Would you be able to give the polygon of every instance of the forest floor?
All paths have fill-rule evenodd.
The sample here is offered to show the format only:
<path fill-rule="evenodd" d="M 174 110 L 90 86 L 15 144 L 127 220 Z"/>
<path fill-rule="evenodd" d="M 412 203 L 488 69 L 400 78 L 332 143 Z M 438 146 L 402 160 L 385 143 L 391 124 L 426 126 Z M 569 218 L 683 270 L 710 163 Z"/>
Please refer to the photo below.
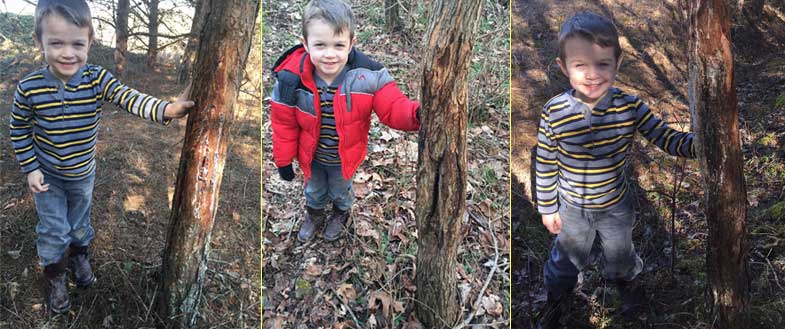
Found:
<path fill-rule="evenodd" d="M 570 87 L 555 63 L 558 27 L 565 19 L 580 9 L 588 9 L 612 19 L 619 30 L 625 58 L 616 85 L 628 93 L 636 94 L 673 127 L 689 131 L 686 13 L 679 10 L 675 0 L 663 0 L 647 2 L 590 0 L 565 2 L 515 0 L 513 6 L 513 73 L 512 154 L 513 204 L 512 215 L 513 237 L 513 328 L 530 328 L 545 299 L 542 271 L 553 238 L 543 226 L 531 202 L 529 152 L 536 143 L 536 128 L 543 104 L 551 97 Z M 640 279 L 650 299 L 650 310 L 637 319 L 625 319 L 614 314 L 619 304 L 614 286 L 603 280 L 596 269 L 584 272 L 582 283 L 570 305 L 567 328 L 710 328 L 713 321 L 705 308 L 707 226 L 702 204 L 703 194 L 697 163 L 669 157 L 639 138 L 633 155 L 637 190 L 637 220 L 633 240 L 646 265 Z M 750 310 L 754 328 L 781 328 L 785 320 L 785 189 L 785 118 L 782 114 L 785 107 L 785 6 L 768 0 L 763 18 L 752 25 L 740 14 L 736 15 L 732 27 L 745 173 L 749 206 L 746 241 L 750 292 Z M 683 175 L 676 167 L 683 168 L 684 180 L 676 196 L 675 243 L 670 242 L 671 197 L 674 193 L 675 175 Z M 677 249 L 671 273 L 671 248 Z"/>
<path fill-rule="evenodd" d="M 263 183 L 263 328 L 415 328 L 417 323 L 413 311 L 415 303 L 415 264 L 417 252 L 417 236 L 414 212 L 417 133 L 393 130 L 380 124 L 376 118 L 372 120 L 368 157 L 352 178 L 356 197 L 349 231 L 338 241 L 330 243 L 317 236 L 311 243 L 298 243 L 296 236 L 304 211 L 302 173 L 296 168 L 297 178 L 291 183 L 279 178 L 272 159 L 269 97 L 274 81 L 269 71 L 279 55 L 299 42 L 301 15 L 305 1 L 266 1 L 263 7 Z M 456 268 L 463 310 L 462 319 L 475 312 L 474 322 L 497 328 L 509 327 L 509 176 L 508 167 L 509 145 L 508 52 L 509 10 L 495 1 L 486 1 L 479 36 L 476 40 L 470 76 L 470 120 L 468 134 L 468 198 Z M 401 11 L 406 33 L 388 33 L 383 30 L 384 21 L 383 0 L 353 1 L 353 8 L 357 17 L 357 48 L 388 67 L 403 92 L 415 100 L 419 89 L 422 37 L 429 15 L 421 2 L 408 2 L 412 6 Z M 495 267 L 490 283 L 482 295 L 478 295 L 484 282 Z M 479 299 L 479 309 L 471 307 Z"/>
<path fill-rule="evenodd" d="M 0 287 L 0 328 L 154 328 L 159 321 L 152 303 L 160 294 L 157 284 L 160 278 L 161 259 L 166 243 L 168 220 L 185 129 L 186 120 L 176 120 L 167 127 L 143 121 L 110 104 L 103 107 L 97 152 L 97 167 L 92 212 L 92 223 L 96 231 L 96 238 L 92 244 L 92 265 L 99 281 L 89 290 L 78 290 L 71 285 L 72 308 L 68 314 L 52 316 L 45 305 L 45 285 L 36 253 L 35 238 L 36 213 L 32 198 L 14 155 L 9 136 L 8 122 L 15 88 L 20 78 L 43 65 L 43 59 L 31 42 L 32 17 L 0 14 L 0 25 L 4 39 L 0 41 L 0 125 Z M 248 95 L 259 95 L 259 48 L 253 46 L 247 69 L 248 74 L 235 114 L 211 245 L 200 313 L 199 328 L 258 328 L 260 323 L 260 240 L 259 201 L 260 161 L 259 157 L 260 129 L 259 98 Z M 155 71 L 146 68 L 144 55 L 132 54 L 123 82 L 144 92 L 172 101 L 185 86 L 177 84 L 175 61 L 167 60 Z M 88 62 L 112 68 L 112 48 L 101 45 L 93 45 Z"/>

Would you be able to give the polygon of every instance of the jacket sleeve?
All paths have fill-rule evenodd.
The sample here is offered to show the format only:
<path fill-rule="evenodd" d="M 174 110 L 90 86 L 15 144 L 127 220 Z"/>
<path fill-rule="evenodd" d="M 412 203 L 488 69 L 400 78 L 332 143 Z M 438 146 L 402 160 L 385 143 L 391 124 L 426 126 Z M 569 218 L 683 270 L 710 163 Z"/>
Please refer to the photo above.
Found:
<path fill-rule="evenodd" d="M 273 89 L 271 100 L 271 119 L 273 146 L 273 156 L 276 167 L 284 167 L 292 163 L 297 154 L 300 128 L 297 122 L 296 113 L 296 106 L 289 97 L 282 97 L 281 83 L 276 82 Z"/>
<path fill-rule="evenodd" d="M 166 107 L 170 102 L 159 99 L 149 95 L 144 94 L 134 89 L 123 84 L 108 71 L 105 69 L 101 68 L 97 71 L 98 76 L 96 78 L 100 87 L 100 96 L 103 101 L 111 102 L 130 113 L 151 121 L 168 125 L 170 120 L 164 120 L 164 112 Z"/>
<path fill-rule="evenodd" d="M 17 160 L 25 174 L 29 173 L 39 168 L 39 164 L 33 146 L 33 112 L 32 107 L 20 85 L 16 87 L 10 120 L 10 129 L 9 133 Z"/>
<path fill-rule="evenodd" d="M 419 109 L 420 105 L 417 101 L 413 101 L 409 99 L 401 92 L 396 83 L 384 68 L 379 81 L 381 86 L 374 95 L 373 100 L 373 107 L 376 114 L 382 123 L 394 129 L 409 131 L 415 131 L 419 129 L 420 122 L 417 118 L 417 112 Z"/>
<path fill-rule="evenodd" d="M 693 133 L 680 132 L 671 128 L 663 121 L 655 116 L 643 102 L 639 100 L 636 110 L 636 128 L 646 139 L 670 155 L 689 158 L 695 158 L 694 139 Z"/>
<path fill-rule="evenodd" d="M 558 149 L 556 141 L 553 138 L 553 133 L 550 124 L 548 108 L 544 109 L 539 122 L 538 135 L 538 142 L 536 150 L 535 169 L 536 175 L 535 180 L 538 212 L 545 215 L 556 213 L 559 207 L 557 186 L 558 184 L 558 170 L 557 155 Z"/>

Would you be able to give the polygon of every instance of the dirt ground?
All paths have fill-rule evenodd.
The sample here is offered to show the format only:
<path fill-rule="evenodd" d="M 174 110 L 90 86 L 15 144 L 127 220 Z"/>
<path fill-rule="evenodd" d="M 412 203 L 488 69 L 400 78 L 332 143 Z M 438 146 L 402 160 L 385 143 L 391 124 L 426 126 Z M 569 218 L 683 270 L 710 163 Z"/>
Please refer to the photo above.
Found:
<path fill-rule="evenodd" d="M 687 73 L 686 13 L 672 0 L 648 1 L 540 1 L 514 1 L 512 23 L 513 78 L 512 145 L 511 167 L 513 183 L 512 217 L 513 235 L 513 328 L 530 328 L 545 299 L 542 283 L 542 267 L 547 258 L 552 238 L 542 225 L 531 201 L 530 151 L 536 143 L 536 121 L 546 100 L 570 87 L 554 62 L 557 50 L 556 38 L 559 25 L 575 11 L 586 9 L 611 18 L 618 29 L 625 58 L 616 85 L 623 90 L 639 96 L 674 128 L 689 131 L 689 113 L 687 99 Z M 640 279 L 650 299 L 649 311 L 637 319 L 625 319 L 613 314 L 619 303 L 613 285 L 603 281 L 596 269 L 584 272 L 583 281 L 570 305 L 567 328 L 710 328 L 712 321 L 705 309 L 704 296 L 707 287 L 705 267 L 706 225 L 701 203 L 703 198 L 697 163 L 669 157 L 639 139 L 633 154 L 636 185 L 638 222 L 635 227 L 633 240 L 646 265 Z M 734 12 L 732 32 L 736 62 L 736 77 L 749 206 L 747 238 L 751 295 L 750 306 L 754 328 L 780 328 L 785 321 L 785 299 L 782 279 L 785 275 L 785 256 L 782 206 L 785 177 L 785 155 L 782 150 L 785 68 L 782 46 L 785 42 L 785 3 L 767 0 L 763 18 L 752 25 L 741 12 Z M 674 193 L 674 175 L 681 175 L 685 177 L 676 194 L 675 244 L 670 242 L 671 197 Z M 675 245 L 677 256 L 671 273 L 670 249 Z"/>
<path fill-rule="evenodd" d="M 92 222 L 97 234 L 92 244 L 92 265 L 99 281 L 89 290 L 78 290 L 71 285 L 72 308 L 69 314 L 53 316 L 45 309 L 44 284 L 35 249 L 35 227 L 37 219 L 34 205 L 10 143 L 8 124 L 0 125 L 0 234 L 0 328 L 154 328 L 158 321 L 152 303 L 159 296 L 158 283 L 171 203 L 185 128 L 186 120 L 177 120 L 167 127 L 143 121 L 111 105 L 104 105 L 97 149 L 97 168 L 92 211 Z M 259 74 L 250 74 L 236 109 L 213 234 L 199 322 L 199 328 L 258 328 L 260 323 L 260 236 L 259 163 L 260 123 L 259 107 L 258 90 Z M 4 37 L 0 59 L 0 122 L 8 123 L 16 82 L 27 73 L 42 66 L 42 59 L 28 41 L 32 26 L 3 18 Z M 143 55 L 131 55 L 127 77 L 121 81 L 142 91 L 171 100 L 185 87 L 177 84 L 175 62 L 164 61 L 156 72 L 145 68 Z M 112 49 L 98 44 L 92 48 L 88 62 L 112 68 Z M 258 72 L 259 54 L 257 46 L 248 59 L 248 72 Z"/>
<path fill-rule="evenodd" d="M 269 1 L 264 8 L 263 61 L 264 76 L 263 123 L 263 328 L 319 328 L 376 327 L 411 328 L 414 324 L 413 311 L 415 300 L 414 268 L 417 251 L 417 234 L 414 216 L 415 174 L 417 154 L 417 134 L 393 130 L 372 119 L 368 157 L 352 179 L 356 197 L 348 235 L 333 243 L 326 242 L 319 236 L 307 244 L 297 243 L 296 236 L 304 210 L 302 174 L 295 165 L 297 176 L 293 182 L 285 182 L 279 178 L 272 160 L 271 131 L 269 124 L 269 97 L 274 81 L 269 72 L 273 63 L 282 52 L 298 42 L 303 2 Z M 462 295 L 463 319 L 471 312 L 476 314 L 474 322 L 495 328 L 509 327 L 509 192 L 508 153 L 509 147 L 508 104 L 509 10 L 497 1 L 485 1 L 485 19 L 481 24 L 470 75 L 470 93 L 468 162 L 470 187 L 459 252 L 457 274 Z M 388 33 L 383 30 L 384 17 L 382 1 L 352 1 L 357 20 L 357 47 L 389 69 L 403 92 L 416 100 L 420 78 L 418 49 L 429 16 L 423 3 L 413 1 L 401 14 L 406 28 L 404 33 Z M 494 273 L 484 294 L 478 294 L 492 268 Z M 478 298 L 481 302 L 478 309 L 472 310 L 472 305 Z"/>

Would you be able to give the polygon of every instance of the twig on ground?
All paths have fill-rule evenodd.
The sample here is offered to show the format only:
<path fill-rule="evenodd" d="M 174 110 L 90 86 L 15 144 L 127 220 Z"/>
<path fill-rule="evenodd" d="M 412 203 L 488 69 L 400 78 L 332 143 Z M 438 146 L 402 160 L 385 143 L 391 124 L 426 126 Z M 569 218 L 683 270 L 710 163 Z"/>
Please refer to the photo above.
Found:
<path fill-rule="evenodd" d="M 464 322 L 454 327 L 454 329 L 460 329 L 469 325 L 473 319 L 477 312 L 481 306 L 482 298 L 498 266 L 498 260 L 499 254 L 497 241 L 493 227 L 493 219 L 488 217 L 488 225 L 490 228 L 489 232 L 492 237 L 493 244 L 495 253 L 493 266 L 490 271 L 484 283 L 484 284 L 480 290 L 474 305 L 473 310 Z"/>

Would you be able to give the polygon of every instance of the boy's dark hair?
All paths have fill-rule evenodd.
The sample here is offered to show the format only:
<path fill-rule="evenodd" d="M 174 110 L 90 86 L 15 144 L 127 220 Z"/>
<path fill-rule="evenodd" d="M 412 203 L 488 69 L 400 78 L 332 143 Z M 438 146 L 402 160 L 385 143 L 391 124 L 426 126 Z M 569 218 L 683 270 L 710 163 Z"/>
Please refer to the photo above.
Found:
<path fill-rule="evenodd" d="M 351 40 L 355 34 L 355 22 L 354 15 L 350 6 L 342 0 L 312 0 L 305 7 L 302 24 L 302 30 L 303 38 L 307 40 L 308 36 L 307 32 L 307 28 L 310 23 L 316 20 L 322 20 L 333 28 L 335 35 L 344 31 L 348 31 Z"/>
<path fill-rule="evenodd" d="M 615 60 L 619 61 L 622 51 L 619 43 L 617 30 L 611 21 L 604 17 L 588 11 L 580 11 L 568 19 L 561 25 L 558 38 L 559 48 L 558 57 L 565 62 L 565 42 L 571 38 L 579 37 L 592 43 L 605 47 L 614 47 Z"/>
<path fill-rule="evenodd" d="M 94 31 L 91 20 L 91 12 L 85 0 L 41 0 L 36 4 L 35 17 L 35 37 L 40 43 L 42 34 L 42 29 L 41 25 L 43 20 L 50 15 L 54 14 L 59 16 L 71 23 L 81 28 L 85 27 L 89 27 L 89 39 L 93 41 Z"/>

